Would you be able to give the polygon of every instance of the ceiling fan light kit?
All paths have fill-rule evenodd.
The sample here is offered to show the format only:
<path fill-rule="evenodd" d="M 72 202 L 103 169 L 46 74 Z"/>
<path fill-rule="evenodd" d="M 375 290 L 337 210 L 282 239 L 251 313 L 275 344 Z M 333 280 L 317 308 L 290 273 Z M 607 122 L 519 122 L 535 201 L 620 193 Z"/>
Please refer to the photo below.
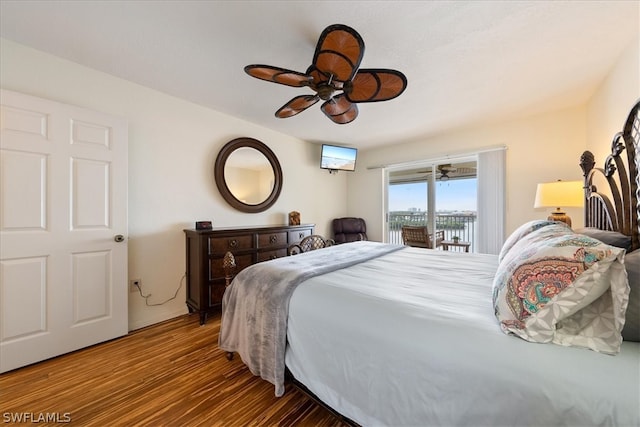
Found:
<path fill-rule="evenodd" d="M 303 95 L 295 97 L 275 112 L 277 118 L 287 118 L 296 115 L 322 100 L 321 111 L 335 123 L 344 124 L 352 122 L 358 115 L 357 103 L 386 101 L 397 97 L 406 89 L 407 80 L 403 73 L 396 70 L 379 68 L 373 69 L 358 69 L 364 53 L 364 41 L 354 29 L 340 24 L 335 24 L 326 28 L 321 34 L 317 44 L 312 63 L 305 73 L 267 65 L 257 64 L 249 65 L 244 68 L 245 72 L 251 76 L 263 80 L 294 87 L 308 87 L 315 91 L 315 95 Z"/>

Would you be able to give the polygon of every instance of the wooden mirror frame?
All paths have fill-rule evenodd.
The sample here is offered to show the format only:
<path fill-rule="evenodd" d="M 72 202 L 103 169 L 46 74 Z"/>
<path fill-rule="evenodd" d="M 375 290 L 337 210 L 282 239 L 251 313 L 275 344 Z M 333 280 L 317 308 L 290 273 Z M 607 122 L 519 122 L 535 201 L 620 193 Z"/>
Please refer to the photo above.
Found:
<path fill-rule="evenodd" d="M 247 213 L 257 213 L 265 211 L 276 202 L 280 194 L 282 187 L 283 176 L 281 167 L 277 158 L 273 151 L 263 143 L 253 138 L 245 137 L 241 137 L 230 141 L 219 152 L 215 162 L 214 171 L 216 185 L 222 196 L 229 205 L 240 211 Z M 265 200 L 258 204 L 247 204 L 237 199 L 230 190 L 225 179 L 225 168 L 226 162 L 230 155 L 236 150 L 245 147 L 255 149 L 267 158 L 272 168 L 274 175 L 274 183 L 273 188 L 270 194 Z"/>

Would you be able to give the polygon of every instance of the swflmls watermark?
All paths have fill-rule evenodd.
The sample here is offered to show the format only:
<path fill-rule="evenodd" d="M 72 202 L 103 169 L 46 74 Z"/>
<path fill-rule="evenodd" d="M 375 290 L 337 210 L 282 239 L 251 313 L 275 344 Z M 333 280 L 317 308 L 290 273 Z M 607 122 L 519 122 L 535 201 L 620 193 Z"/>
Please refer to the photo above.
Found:
<path fill-rule="evenodd" d="M 2 415 L 2 420 L 4 424 L 15 423 L 71 423 L 71 413 L 67 412 L 63 413 L 59 412 L 41 412 L 37 413 L 29 412 L 4 412 Z"/>

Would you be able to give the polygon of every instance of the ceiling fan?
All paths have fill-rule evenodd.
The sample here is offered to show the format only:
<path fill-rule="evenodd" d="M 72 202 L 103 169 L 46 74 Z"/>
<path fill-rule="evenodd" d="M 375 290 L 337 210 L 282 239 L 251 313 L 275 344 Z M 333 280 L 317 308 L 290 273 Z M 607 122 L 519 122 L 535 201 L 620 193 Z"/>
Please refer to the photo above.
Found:
<path fill-rule="evenodd" d="M 357 103 L 386 101 L 399 96 L 407 87 L 407 80 L 403 73 L 390 69 L 358 69 L 364 53 L 364 41 L 355 30 L 345 25 L 335 24 L 326 28 L 321 34 L 316 47 L 312 63 L 304 73 L 273 66 L 257 64 L 244 67 L 245 72 L 251 76 L 259 79 L 294 87 L 308 87 L 317 93 L 310 95 L 302 95 L 295 97 L 275 112 L 277 118 L 287 118 L 298 114 L 321 100 L 325 101 L 320 108 L 333 122 L 340 124 L 351 123 L 358 115 Z"/>
<path fill-rule="evenodd" d="M 449 180 L 449 173 L 456 172 L 458 168 L 452 166 L 451 164 L 444 164 L 438 166 L 438 170 L 440 173 L 440 177 L 438 178 L 442 181 L 446 181 Z"/>

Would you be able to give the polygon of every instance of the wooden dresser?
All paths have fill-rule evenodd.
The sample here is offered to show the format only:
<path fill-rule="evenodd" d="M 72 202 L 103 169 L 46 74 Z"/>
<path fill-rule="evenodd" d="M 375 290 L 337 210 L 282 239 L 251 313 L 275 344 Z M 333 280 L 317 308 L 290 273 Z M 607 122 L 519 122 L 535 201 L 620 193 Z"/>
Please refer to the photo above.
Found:
<path fill-rule="evenodd" d="M 190 229 L 184 230 L 186 237 L 186 288 L 187 294 L 186 303 L 190 312 L 198 312 L 200 316 L 200 323 L 204 325 L 208 313 L 219 309 L 221 304 L 225 288 L 225 274 L 223 270 L 223 256 L 229 251 L 234 255 L 236 262 L 236 274 L 243 269 L 255 263 L 280 257 L 286 256 L 288 246 L 299 241 L 305 237 L 314 234 L 314 224 L 304 224 L 295 226 L 267 226 L 236 228 L 215 228 L 211 230 L 200 230 Z"/>

